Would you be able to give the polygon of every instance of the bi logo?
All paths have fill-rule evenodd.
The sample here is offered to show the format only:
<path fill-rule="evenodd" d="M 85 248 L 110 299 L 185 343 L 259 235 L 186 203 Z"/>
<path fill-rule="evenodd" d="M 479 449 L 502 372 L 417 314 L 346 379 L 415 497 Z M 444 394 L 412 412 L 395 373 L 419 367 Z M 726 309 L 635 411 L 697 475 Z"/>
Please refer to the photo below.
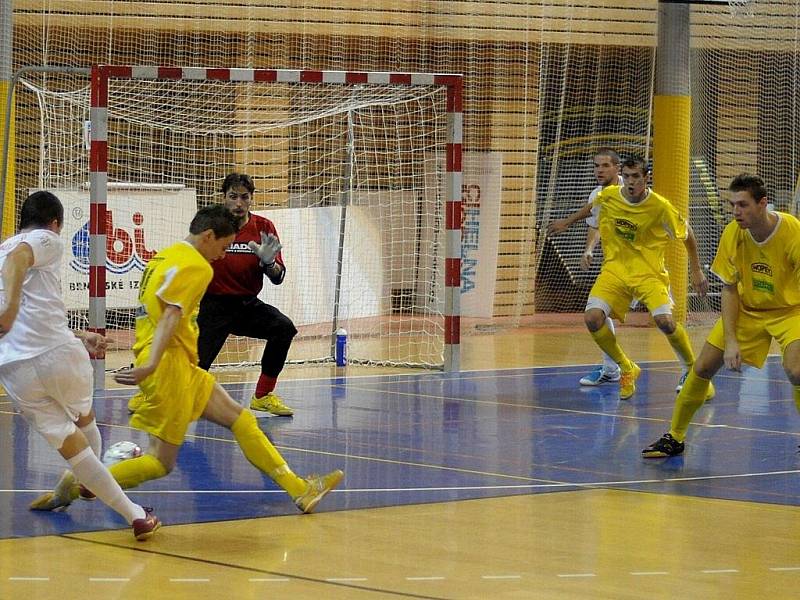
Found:
<path fill-rule="evenodd" d="M 106 267 L 109 272 L 117 274 L 127 273 L 135 268 L 143 271 L 147 263 L 157 252 L 148 250 L 145 243 L 145 230 L 141 227 L 144 220 L 143 214 L 136 212 L 132 216 L 133 226 L 133 236 L 126 230 L 114 226 L 113 215 L 112 211 L 106 211 Z M 76 271 L 83 273 L 88 273 L 90 264 L 89 223 L 87 222 L 72 236 L 71 245 L 73 257 L 69 265 Z"/>

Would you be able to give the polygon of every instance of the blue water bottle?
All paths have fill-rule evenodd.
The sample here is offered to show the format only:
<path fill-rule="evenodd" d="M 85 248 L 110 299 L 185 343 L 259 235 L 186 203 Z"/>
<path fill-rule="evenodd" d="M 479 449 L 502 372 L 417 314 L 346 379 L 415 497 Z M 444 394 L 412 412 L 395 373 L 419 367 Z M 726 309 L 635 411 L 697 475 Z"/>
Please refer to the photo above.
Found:
<path fill-rule="evenodd" d="M 346 356 L 347 334 L 346 330 L 343 328 L 336 329 L 335 359 L 336 365 L 340 367 L 346 366 L 347 359 Z"/>

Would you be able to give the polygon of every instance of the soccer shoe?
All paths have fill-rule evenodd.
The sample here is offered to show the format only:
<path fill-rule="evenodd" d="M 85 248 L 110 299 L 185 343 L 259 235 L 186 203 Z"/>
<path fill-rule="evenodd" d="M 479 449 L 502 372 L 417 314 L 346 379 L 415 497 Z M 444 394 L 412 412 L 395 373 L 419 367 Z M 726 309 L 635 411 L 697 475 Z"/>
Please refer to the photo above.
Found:
<path fill-rule="evenodd" d="M 620 372 L 618 368 L 616 372 L 609 372 L 605 370 L 604 366 L 597 366 L 596 368 L 579 380 L 580 385 L 585 386 L 597 386 L 609 382 L 615 382 L 620 380 Z"/>
<path fill-rule="evenodd" d="M 340 470 L 335 470 L 323 476 L 312 475 L 304 479 L 308 484 L 307 492 L 293 499 L 299 510 L 306 514 L 311 513 L 322 498 L 340 483 L 345 474 Z"/>
<path fill-rule="evenodd" d="M 681 377 L 675 389 L 676 393 L 679 393 L 682 389 L 688 375 L 688 371 L 685 371 Z M 705 401 L 708 401 L 714 398 L 715 394 L 715 388 L 712 382 L 710 382 L 709 387 L 706 394 Z"/>
<path fill-rule="evenodd" d="M 670 433 L 666 433 L 658 440 L 641 451 L 643 458 L 662 458 L 676 456 L 682 454 L 685 448 L 685 444 L 674 439 Z"/>
<path fill-rule="evenodd" d="M 270 392 L 264 396 L 260 397 L 252 396 L 250 403 L 250 408 L 254 410 L 268 412 L 277 416 L 293 416 L 293 410 L 284 404 L 279 396 L 272 392 Z"/>
<path fill-rule="evenodd" d="M 135 519 L 132 524 L 133 533 L 137 541 L 144 541 L 150 539 L 157 530 L 161 527 L 161 523 L 158 517 L 153 513 L 153 509 L 148 507 L 142 507 L 145 512 L 145 518 Z"/>
<path fill-rule="evenodd" d="M 52 492 L 48 492 L 40 496 L 29 505 L 29 510 L 40 511 L 48 511 L 59 512 L 65 510 L 79 495 L 79 485 L 71 472 L 66 474 Z"/>
<path fill-rule="evenodd" d="M 97 496 L 82 484 L 79 484 L 79 493 L 78 497 L 84 501 L 92 501 L 96 500 Z"/>
<path fill-rule="evenodd" d="M 629 371 L 621 373 L 620 380 L 620 393 L 619 391 L 620 399 L 624 400 L 632 397 L 636 390 L 636 381 L 642 372 L 640 368 L 636 363 L 631 362 L 632 367 Z"/>

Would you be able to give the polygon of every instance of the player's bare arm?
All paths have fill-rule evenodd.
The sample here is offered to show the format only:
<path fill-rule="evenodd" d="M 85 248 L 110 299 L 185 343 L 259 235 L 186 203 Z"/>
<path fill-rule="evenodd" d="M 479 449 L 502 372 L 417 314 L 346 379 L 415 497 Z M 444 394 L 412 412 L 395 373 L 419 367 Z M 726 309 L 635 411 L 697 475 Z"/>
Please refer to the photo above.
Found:
<path fill-rule="evenodd" d="M 736 335 L 739 311 L 739 296 L 736 284 L 731 285 L 725 284 L 722 289 L 721 304 L 721 316 L 724 328 L 725 344 L 723 358 L 726 368 L 736 371 L 740 371 L 742 362 L 741 357 L 739 343 Z"/>
<path fill-rule="evenodd" d="M 580 261 L 580 266 L 582 270 L 587 270 L 591 265 L 593 257 L 593 253 L 600 239 L 599 229 L 589 226 L 587 231 L 587 235 L 585 249 Z"/>
<path fill-rule="evenodd" d="M 555 220 L 548 225 L 547 230 L 547 235 L 555 235 L 564 232 L 577 221 L 585 219 L 590 216 L 593 206 L 588 204 L 562 219 Z"/>
<path fill-rule="evenodd" d="M 687 236 L 684 242 L 689 257 L 690 273 L 691 282 L 694 290 L 702 296 L 707 294 L 709 286 L 708 281 L 700 262 L 696 238 L 692 228 L 687 223 Z"/>
<path fill-rule="evenodd" d="M 5 335 L 13 325 L 19 311 L 22 293 L 22 284 L 27 271 L 33 266 L 34 258 L 31 246 L 26 243 L 21 243 L 9 253 L 3 265 L 2 271 L 3 287 L 5 298 L 0 310 L 0 336 Z"/>
<path fill-rule="evenodd" d="M 156 369 L 170 340 L 173 336 L 179 324 L 182 314 L 181 308 L 175 305 L 167 304 L 157 325 L 147 363 L 138 367 L 122 370 L 115 374 L 114 378 L 117 383 L 128 385 L 136 385 L 152 374 Z"/>

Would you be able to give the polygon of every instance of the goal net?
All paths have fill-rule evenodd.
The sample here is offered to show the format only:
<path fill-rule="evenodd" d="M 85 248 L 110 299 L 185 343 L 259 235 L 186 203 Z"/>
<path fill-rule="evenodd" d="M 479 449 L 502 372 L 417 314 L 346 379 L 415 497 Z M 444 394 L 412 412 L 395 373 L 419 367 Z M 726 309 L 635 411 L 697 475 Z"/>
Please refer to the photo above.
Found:
<path fill-rule="evenodd" d="M 448 199 L 455 200 L 459 116 L 452 110 L 460 82 L 456 76 L 294 71 L 102 67 L 108 77 L 89 86 L 88 77 L 58 89 L 51 74 L 45 87 L 29 82 L 23 88 L 36 101 L 17 100 L 20 106 L 40 115 L 39 187 L 54 190 L 65 203 L 65 241 L 69 250 L 64 273 L 65 298 L 76 325 L 105 329 L 120 348 L 130 348 L 138 283 L 145 264 L 156 251 L 187 236 L 189 222 L 198 207 L 222 201 L 221 182 L 230 171 L 250 174 L 257 186 L 251 209 L 276 223 L 288 272 L 282 285 L 274 286 L 267 279 L 260 297 L 288 315 L 299 329 L 288 362 L 325 362 L 333 360 L 333 334 L 338 327 L 347 330 L 349 362 L 453 369 L 453 331 L 457 326 L 457 302 L 445 302 L 448 289 L 458 291 L 458 279 L 448 287 L 445 280 L 448 256 L 458 257 L 457 236 L 448 236 Z M 231 335 L 216 362 L 216 366 L 258 364 L 265 342 Z M 104 264 L 89 247 L 94 239 L 106 252 Z M 99 216 L 105 203 L 105 245 Z M 460 226 L 450 218 L 449 229 Z"/>

